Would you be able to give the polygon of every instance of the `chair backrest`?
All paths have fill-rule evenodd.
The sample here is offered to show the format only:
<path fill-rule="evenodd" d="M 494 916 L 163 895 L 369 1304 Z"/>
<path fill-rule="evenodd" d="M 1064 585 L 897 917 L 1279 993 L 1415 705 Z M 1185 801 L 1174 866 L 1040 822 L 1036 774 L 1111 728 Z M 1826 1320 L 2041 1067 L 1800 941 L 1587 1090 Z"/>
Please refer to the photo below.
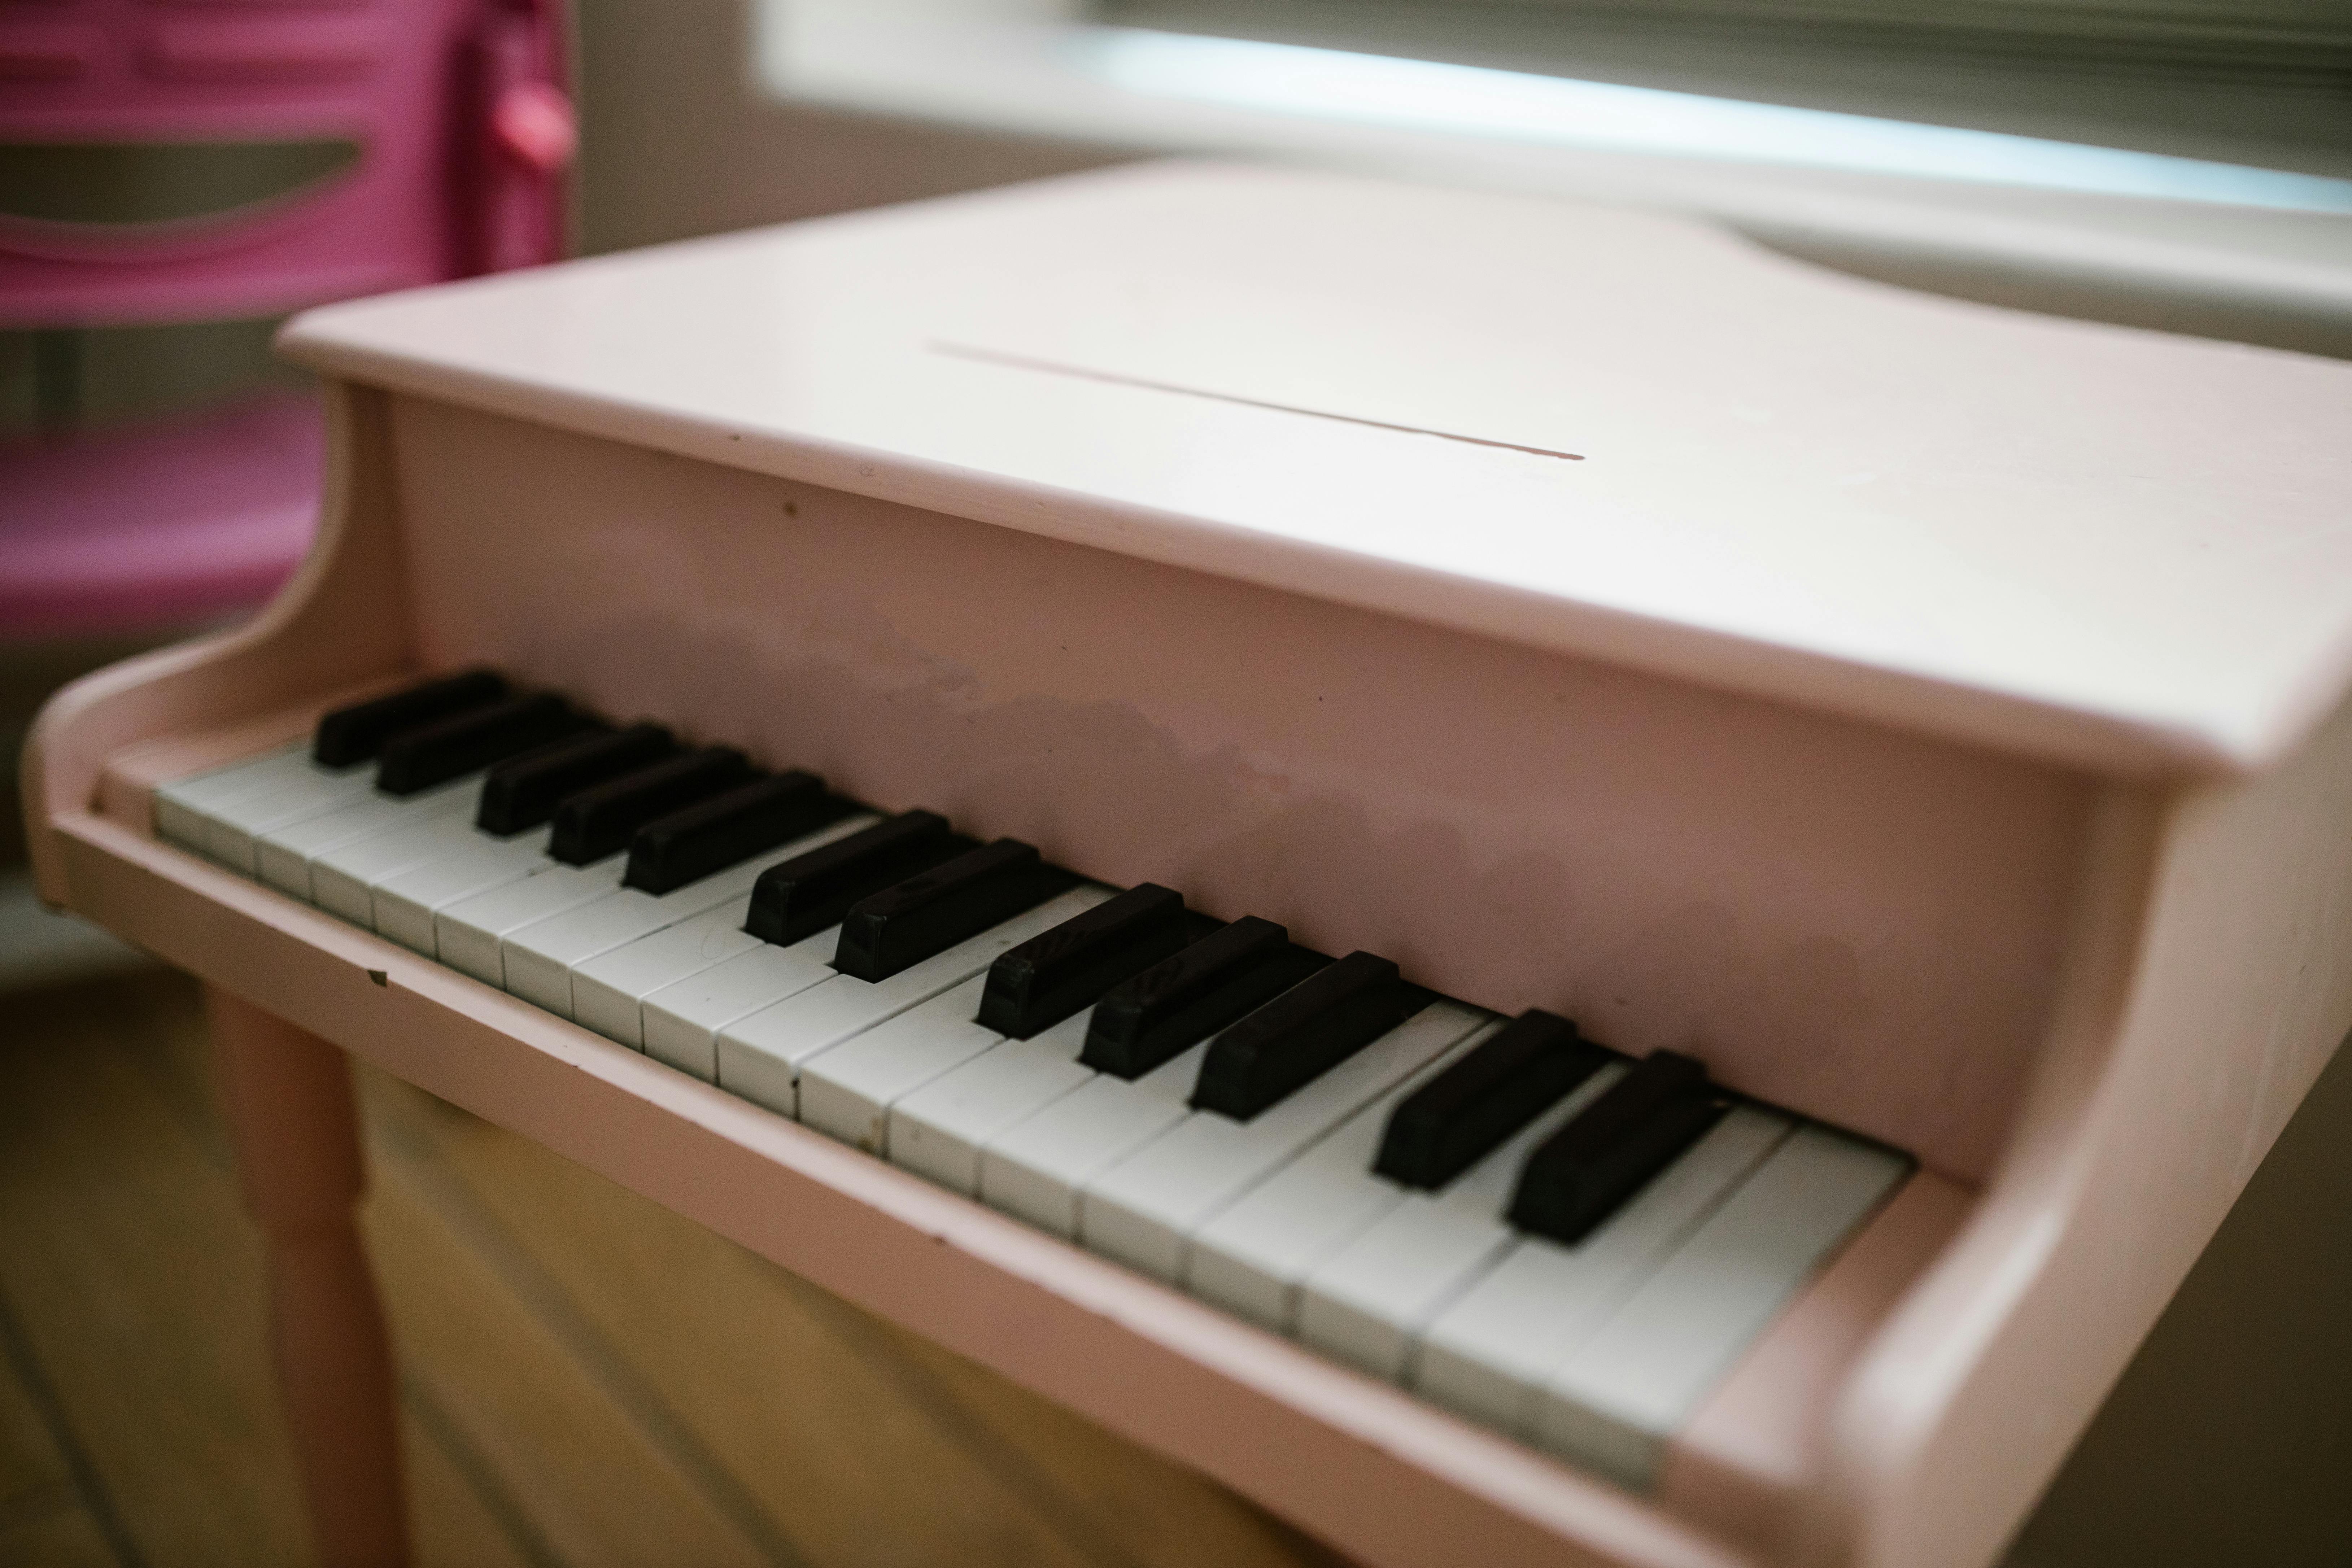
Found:
<path fill-rule="evenodd" d="M 560 175 L 572 151 L 561 0 L 333 0 L 246 6 L 192 0 L 50 0 L 0 8 L 0 325 L 16 328 L 96 326 L 272 315 L 312 303 L 551 258 L 561 248 Z M 228 204 L 220 210 L 181 210 L 208 189 Z M 131 214 L 92 209 L 112 195 Z"/>

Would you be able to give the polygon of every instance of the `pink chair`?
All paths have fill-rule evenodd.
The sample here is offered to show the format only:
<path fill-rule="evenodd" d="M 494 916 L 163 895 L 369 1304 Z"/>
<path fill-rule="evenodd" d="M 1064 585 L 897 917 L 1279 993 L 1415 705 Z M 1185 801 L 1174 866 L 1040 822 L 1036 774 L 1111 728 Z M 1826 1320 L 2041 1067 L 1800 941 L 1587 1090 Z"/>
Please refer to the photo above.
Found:
<path fill-rule="evenodd" d="M 0 328 L 57 334 L 43 341 L 70 353 L 75 329 L 269 317 L 324 300 L 550 260 L 562 250 L 562 181 L 575 142 L 565 79 L 562 0 L 361 0 L 252 8 L 136 0 L 52 0 L 0 13 L 0 153 L 26 167 L 49 159 L 51 180 L 18 180 L 17 191 L 64 193 L 52 207 L 73 206 L 72 160 L 90 151 L 271 146 L 347 153 L 343 165 L 295 189 L 216 212 L 120 223 L 66 210 L 0 211 Z M 66 409 L 37 434 L 0 441 L 0 639 L 156 629 L 219 616 L 266 599 L 308 550 L 320 474 L 320 430 L 311 400 L 278 392 L 111 431 L 82 431 Z"/>

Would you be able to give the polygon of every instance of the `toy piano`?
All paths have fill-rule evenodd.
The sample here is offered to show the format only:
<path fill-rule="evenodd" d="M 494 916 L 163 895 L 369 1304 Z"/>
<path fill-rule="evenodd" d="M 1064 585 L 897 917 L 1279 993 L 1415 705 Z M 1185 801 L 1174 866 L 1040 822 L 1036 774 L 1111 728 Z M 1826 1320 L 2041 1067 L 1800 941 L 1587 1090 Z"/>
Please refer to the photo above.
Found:
<path fill-rule="evenodd" d="M 287 594 L 250 626 L 103 671 L 50 704 L 26 769 L 43 892 L 204 979 L 235 1058 L 248 1187 L 287 1272 L 355 1188 L 340 1047 L 688 1214 L 806 1278 L 1222 1481 L 1363 1563 L 1983 1564 L 1999 1552 L 2352 1022 L 2352 367 L 2310 357 L 1958 304 L 1825 273 L 1677 219 L 1293 172 L 1169 163 L 835 218 L 329 308 L 297 320 L 283 349 L 326 379 L 334 445 L 320 545 Z M 373 1303 L 342 1242 L 336 1282 L 279 1293 L 322 1532 L 397 1543 L 366 1445 Z"/>

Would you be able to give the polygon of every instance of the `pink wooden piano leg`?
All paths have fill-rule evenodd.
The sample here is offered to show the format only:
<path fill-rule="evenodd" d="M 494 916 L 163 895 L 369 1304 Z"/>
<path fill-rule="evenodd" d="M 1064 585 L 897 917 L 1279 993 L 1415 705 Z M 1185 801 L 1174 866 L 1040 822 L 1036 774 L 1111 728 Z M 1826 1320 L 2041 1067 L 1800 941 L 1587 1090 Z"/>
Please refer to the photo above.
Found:
<path fill-rule="evenodd" d="M 329 1568 L 396 1568 L 408 1558 L 391 1354 L 384 1320 L 352 1214 L 365 1180 L 347 1061 L 340 1049 L 217 989 L 207 988 L 207 1007 L 246 1201 L 268 1239 L 275 1360 L 319 1557 Z"/>

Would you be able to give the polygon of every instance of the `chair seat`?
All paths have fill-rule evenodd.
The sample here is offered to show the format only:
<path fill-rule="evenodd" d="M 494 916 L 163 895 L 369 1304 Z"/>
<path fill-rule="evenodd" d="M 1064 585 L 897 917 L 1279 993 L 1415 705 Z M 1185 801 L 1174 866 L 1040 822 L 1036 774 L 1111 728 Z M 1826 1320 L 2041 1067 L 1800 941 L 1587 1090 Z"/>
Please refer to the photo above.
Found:
<path fill-rule="evenodd" d="M 58 440 L 15 440 L 0 446 L 0 639 L 116 633 L 199 622 L 257 605 L 273 595 L 306 554 L 315 528 L 322 456 L 322 425 L 315 398 L 276 393 L 193 416 Z"/>

